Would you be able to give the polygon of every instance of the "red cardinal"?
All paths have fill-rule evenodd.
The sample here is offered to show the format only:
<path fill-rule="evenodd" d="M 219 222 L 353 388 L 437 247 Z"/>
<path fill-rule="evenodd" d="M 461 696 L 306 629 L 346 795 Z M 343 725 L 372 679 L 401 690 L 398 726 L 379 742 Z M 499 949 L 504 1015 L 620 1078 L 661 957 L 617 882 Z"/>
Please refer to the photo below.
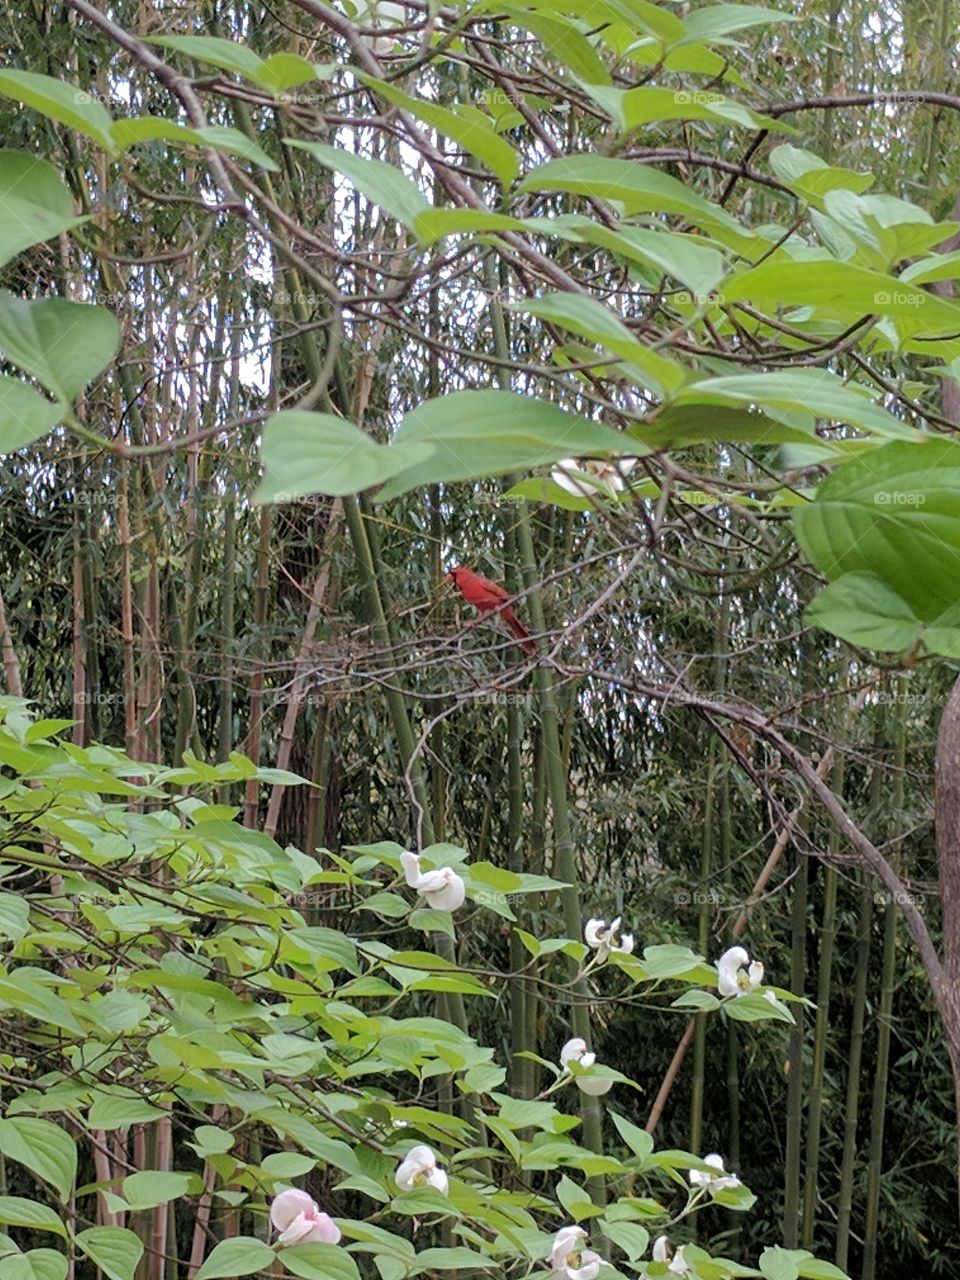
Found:
<path fill-rule="evenodd" d="M 501 585 L 464 567 L 454 566 L 446 576 L 448 580 L 452 580 L 467 602 L 482 612 L 497 611 L 526 652 L 531 655 L 537 653 L 537 648 L 529 633 L 517 618 L 509 604 L 510 595 Z"/>

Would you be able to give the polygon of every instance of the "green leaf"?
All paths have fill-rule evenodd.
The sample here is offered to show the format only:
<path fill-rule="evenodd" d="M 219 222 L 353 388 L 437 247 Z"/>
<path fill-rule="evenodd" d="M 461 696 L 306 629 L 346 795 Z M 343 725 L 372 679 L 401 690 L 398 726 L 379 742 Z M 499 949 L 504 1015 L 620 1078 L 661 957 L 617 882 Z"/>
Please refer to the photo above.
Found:
<path fill-rule="evenodd" d="M 234 72 L 245 78 L 256 80 L 263 63 L 258 54 L 233 41 L 213 36 L 163 36 L 145 38 L 145 43 L 154 44 L 184 54 L 193 59 L 225 70 Z"/>
<path fill-rule="evenodd" d="M 112 118 L 102 104 L 94 97 L 77 87 L 45 75 L 16 69 L 0 70 L 0 93 L 18 100 L 48 117 L 88 136 L 109 152 L 116 150 L 111 135 Z"/>
<path fill-rule="evenodd" d="M 609 351 L 625 360 L 627 372 L 659 397 L 664 398 L 681 387 L 687 381 L 688 373 L 673 361 L 650 348 L 635 338 L 620 318 L 596 299 L 589 296 L 557 292 L 533 300 L 512 304 L 514 308 L 560 324 L 574 332 L 601 344 Z"/>
<path fill-rule="evenodd" d="M 717 93 L 642 86 L 625 90 L 604 85 L 584 84 L 585 91 L 607 112 L 623 131 L 629 132 L 648 124 L 677 120 L 703 120 L 777 132 L 793 132 L 791 127 L 775 119 L 757 114 L 746 106 Z"/>
<path fill-rule="evenodd" d="M 652 979 L 664 979 L 681 976 L 691 970 L 702 961 L 703 957 L 695 953 L 688 948 L 674 944 L 651 945 L 644 948 L 642 964 L 645 975 Z"/>
<path fill-rule="evenodd" d="M 639 1259 L 646 1250 L 649 1240 L 649 1232 L 643 1227 L 636 1223 L 626 1222 L 610 1222 L 604 1221 L 600 1223 L 603 1234 L 621 1249 L 631 1261 Z"/>
<path fill-rule="evenodd" d="M 143 1243 L 132 1230 L 120 1227 L 93 1227 L 79 1233 L 75 1238 L 76 1243 L 91 1260 L 112 1280 L 134 1280 L 136 1269 L 144 1250 Z"/>
<path fill-rule="evenodd" d="M 87 1115 L 86 1122 L 89 1128 L 110 1130 L 127 1127 L 135 1123 L 147 1123 L 166 1114 L 163 1110 L 134 1095 L 107 1093 L 96 1095 Z"/>
<path fill-rule="evenodd" d="M 492 128 L 487 117 L 476 108 L 448 107 L 408 95 L 391 82 L 358 72 L 356 77 L 388 101 L 403 108 L 461 146 L 497 176 L 504 188 L 510 187 L 519 169 L 519 157 L 513 147 Z"/>
<path fill-rule="evenodd" d="M 124 1198 L 132 1209 L 149 1209 L 186 1194 L 192 1181 L 190 1174 L 167 1171 L 141 1171 L 125 1177 L 121 1185 Z"/>
<path fill-rule="evenodd" d="M 417 217 L 431 207 L 418 187 L 397 168 L 380 160 L 370 159 L 326 144 L 286 139 L 289 145 L 308 152 L 326 166 L 343 175 L 369 200 L 403 225 L 414 230 Z"/>
<path fill-rule="evenodd" d="M 261 1169 L 273 1178 L 289 1181 L 302 1177 L 316 1167 L 316 1160 L 297 1152 L 277 1152 L 269 1155 L 261 1161 Z"/>
<path fill-rule="evenodd" d="M 280 1249 L 277 1255 L 287 1271 L 305 1280 L 359 1280 L 359 1273 L 353 1257 L 342 1248 L 334 1245 L 321 1243 L 307 1243 Z"/>
<path fill-rule="evenodd" d="M 708 442 L 721 443 L 752 443 L 766 445 L 785 443 L 807 444 L 816 439 L 812 417 L 808 426 L 792 425 L 751 409 L 712 404 L 708 406 L 674 402 L 663 407 L 651 424 L 642 424 L 630 429 L 649 449 L 679 449 Z"/>
<path fill-rule="evenodd" d="M 421 404 L 405 416 L 395 436 L 396 443 L 430 444 L 435 452 L 427 461 L 398 473 L 377 496 L 381 502 L 425 484 L 465 480 L 543 466 L 567 456 L 635 455 L 636 442 L 612 429 L 565 412 L 550 403 L 504 391 L 460 391 Z"/>
<path fill-rule="evenodd" d="M 811 617 L 855 643 L 872 642 L 886 651 L 902 651 L 904 639 L 910 648 L 921 635 L 928 650 L 955 657 L 957 650 L 957 587 L 960 571 L 960 444 L 938 437 L 919 437 L 916 444 L 890 444 L 839 466 L 819 487 L 815 501 L 793 512 L 794 528 L 803 551 L 834 585 L 811 605 Z M 863 611 L 862 626 L 850 616 L 855 610 Z"/>
<path fill-rule="evenodd" d="M 27 900 L 14 894 L 0 893 L 0 936 L 17 940 L 23 939 L 29 928 L 29 917 L 30 907 Z"/>
<path fill-rule="evenodd" d="M 728 1016 L 736 1021 L 753 1022 L 776 1020 L 793 1024 L 796 1020 L 784 1005 L 767 1000 L 761 991 L 752 991 L 746 994 L 723 1002 L 723 1007 Z"/>
<path fill-rule="evenodd" d="M 0 1274 L 4 1280 L 65 1280 L 68 1265 L 66 1256 L 56 1251 L 46 1248 L 37 1248 L 22 1254 L 7 1255 L 0 1263 Z"/>
<path fill-rule="evenodd" d="M 570 223 L 566 224 L 563 234 L 576 240 L 601 246 L 628 260 L 640 263 L 677 280 L 692 290 L 694 296 L 684 300 L 696 305 L 704 305 L 728 270 L 720 250 L 703 243 L 703 237 L 658 229 L 634 227 L 622 223 L 610 228 L 584 219 L 583 227 Z"/>
<path fill-rule="evenodd" d="M 0 266 L 4 265 L 24 249 L 55 236 L 85 222 L 87 218 L 75 216 L 73 196 L 52 165 L 38 156 L 10 149 L 0 149 Z"/>
<path fill-rule="evenodd" d="M 200 1125 L 194 1132 L 195 1145 L 202 1154 L 226 1153 L 233 1147 L 235 1140 L 234 1135 L 215 1126 L 207 1125 Z"/>
<path fill-rule="evenodd" d="M 758 374 L 737 374 L 705 380 L 688 385 L 675 398 L 675 404 L 757 404 L 766 409 L 807 412 L 832 421 L 849 423 L 884 436 L 915 438 L 917 433 L 874 402 L 865 389 L 845 382 L 841 377 L 822 369 L 794 369 Z"/>
<path fill-rule="evenodd" d="M 0 1001 L 27 1014 L 41 1022 L 46 1022 L 78 1036 L 82 1034 L 82 1029 L 69 1005 L 47 986 L 50 976 L 46 972 L 27 967 L 22 967 L 0 977 Z"/>
<path fill-rule="evenodd" d="M 35 378 L 67 405 L 114 357 L 120 345 L 119 324 L 111 313 L 101 308 L 58 298 L 24 301 L 5 291 L 0 291 L 0 349 L 5 357 Z"/>
<path fill-rule="evenodd" d="M 332 67 L 322 67 L 307 60 L 299 55 L 287 52 L 278 52 L 264 60 L 253 79 L 276 96 L 281 96 L 285 91 L 295 86 L 328 77 Z"/>
<path fill-rule="evenodd" d="M 624 1117 L 611 1111 L 610 1116 L 616 1128 L 634 1156 L 646 1161 L 652 1153 L 654 1144 L 652 1135 L 631 1122 Z"/>
<path fill-rule="evenodd" d="M 708 41 L 712 43 L 733 43 L 726 39 L 735 32 L 758 26 L 800 21 L 800 17 L 782 11 L 763 8 L 759 6 L 735 4 L 716 4 L 695 10 L 686 16 L 684 23 L 687 41 Z"/>
<path fill-rule="evenodd" d="M 417 1254 L 414 1264 L 407 1275 L 414 1276 L 435 1270 L 490 1269 L 495 1265 L 489 1256 L 461 1247 L 431 1248 Z"/>
<path fill-rule="evenodd" d="M 63 1201 L 69 1197 L 76 1176 L 77 1158 L 76 1144 L 65 1129 L 44 1119 L 29 1117 L 0 1118 L 0 1151 L 7 1157 L 24 1165 L 40 1178 L 54 1187 Z"/>
<path fill-rule="evenodd" d="M 960 327 L 960 307 L 955 302 L 940 298 L 917 286 L 882 273 L 844 262 L 832 261 L 812 266 L 809 261 L 787 261 L 775 259 L 729 276 L 723 282 L 722 298 L 727 305 L 742 300 L 761 310 L 772 310 L 787 306 L 810 305 L 832 323 L 851 321 L 867 315 L 885 316 L 895 321 L 898 333 L 905 339 L 917 333 L 932 335 L 956 332 Z"/>
<path fill-rule="evenodd" d="M 806 1280 L 849 1280 L 847 1274 L 830 1262 L 813 1258 L 809 1258 L 798 1263 L 798 1275 Z"/>
<path fill-rule="evenodd" d="M 761 1255 L 758 1263 L 760 1271 L 766 1280 L 798 1280 L 799 1273 L 797 1265 L 787 1250 L 774 1246 L 765 1249 Z"/>
<path fill-rule="evenodd" d="M 873 181 L 872 175 L 830 166 L 820 157 L 806 150 L 789 145 L 783 145 L 774 149 L 770 155 L 771 168 L 776 176 L 798 194 L 819 204 L 828 191 L 839 189 L 844 189 L 859 193 L 870 187 Z"/>
<path fill-rule="evenodd" d="M 148 38 L 146 42 L 180 52 L 194 59 L 235 73 L 264 87 L 276 95 L 291 87 L 318 78 L 318 67 L 294 53 L 278 52 L 264 59 L 244 46 L 223 38 L 206 36 L 165 36 Z"/>
<path fill-rule="evenodd" d="M 273 1249 L 255 1237 L 239 1236 L 219 1242 L 211 1252 L 197 1273 L 196 1280 L 216 1280 L 221 1277 L 232 1277 L 250 1274 L 269 1268 L 276 1256 Z"/>
<path fill-rule="evenodd" d="M 429 207 L 418 213 L 414 223 L 414 232 L 425 246 L 447 236 L 468 233 L 478 233 L 517 230 L 524 231 L 532 220 L 523 220 L 492 211 L 468 209 L 445 209 Z"/>
<path fill-rule="evenodd" d="M 533 33 L 541 43 L 581 80 L 596 84 L 608 83 L 610 78 L 605 65 L 591 44 L 574 23 L 554 8 L 548 13 L 508 4 L 496 5 L 497 10 L 508 14 L 515 23 Z"/>
<path fill-rule="evenodd" d="M 679 180 L 652 167 L 635 161 L 621 160 L 590 154 L 577 154 L 548 161 L 527 175 L 517 187 L 518 195 L 527 192 L 560 191 L 620 202 L 626 214 L 658 212 L 675 213 L 691 220 L 734 248 L 752 245 L 753 236 L 736 222 L 723 208 L 704 199 Z"/>
<path fill-rule="evenodd" d="M 354 424 L 330 414 L 290 410 L 277 414 L 264 425 L 262 437 L 262 455 L 267 474 L 255 499 L 263 503 L 281 503 L 309 494 L 348 495 L 380 484 L 408 468 L 424 462 L 433 452 L 431 445 L 423 442 L 379 445 Z"/>
<path fill-rule="evenodd" d="M 36 1230 L 50 1231 L 66 1238 L 67 1232 L 65 1225 L 54 1211 L 46 1205 L 25 1198 L 8 1196 L 0 1196 L 0 1223 L 7 1225 L 21 1226 Z"/>
<path fill-rule="evenodd" d="M 202 149 L 209 148 L 240 156 L 268 171 L 276 171 L 278 166 L 258 144 L 241 131 L 227 126 L 207 126 L 196 129 L 159 117 L 141 117 L 115 121 L 112 130 L 112 136 L 118 149 L 125 150 L 138 143 L 160 140 L 179 146 L 188 146 Z"/>
<path fill-rule="evenodd" d="M 711 1011 L 719 1007 L 720 1002 L 717 997 L 709 992 L 697 989 L 691 989 L 676 998 L 671 1004 L 670 1008 L 691 1009 Z"/>
<path fill-rule="evenodd" d="M 845 640 L 851 644 L 884 652 L 907 653 L 924 637 L 925 625 L 908 603 L 874 573 L 850 573 L 841 576 L 821 592 L 807 608 L 804 615 L 805 621 Z M 960 657 L 960 625 L 954 625 L 954 643 L 948 647 L 947 655 Z M 938 631 L 946 630 L 941 622 Z"/>
<path fill-rule="evenodd" d="M 46 434 L 64 416 L 65 406 L 49 401 L 25 383 L 4 375 L 0 375 L 0 453 L 13 452 L 32 443 Z"/>

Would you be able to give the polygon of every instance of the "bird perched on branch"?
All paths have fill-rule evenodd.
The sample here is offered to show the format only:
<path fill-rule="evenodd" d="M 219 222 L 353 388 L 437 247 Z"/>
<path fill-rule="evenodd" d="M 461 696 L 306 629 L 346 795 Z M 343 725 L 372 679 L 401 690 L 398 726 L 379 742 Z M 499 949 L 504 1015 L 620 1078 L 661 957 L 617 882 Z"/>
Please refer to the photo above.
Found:
<path fill-rule="evenodd" d="M 512 633 L 516 637 L 527 654 L 534 655 L 537 651 L 536 645 L 509 605 L 510 595 L 503 586 L 464 567 L 454 566 L 445 577 L 454 583 L 467 602 L 482 612 L 498 612 Z"/>

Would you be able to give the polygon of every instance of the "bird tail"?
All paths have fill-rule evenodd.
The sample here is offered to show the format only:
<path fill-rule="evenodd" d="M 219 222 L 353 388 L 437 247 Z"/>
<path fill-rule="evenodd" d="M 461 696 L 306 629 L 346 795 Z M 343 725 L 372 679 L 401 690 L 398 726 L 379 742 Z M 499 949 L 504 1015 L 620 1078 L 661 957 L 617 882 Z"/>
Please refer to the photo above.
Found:
<path fill-rule="evenodd" d="M 529 633 L 510 608 L 503 608 L 502 613 L 503 618 L 513 635 L 517 638 L 525 652 L 531 656 L 537 653 L 537 647 Z"/>

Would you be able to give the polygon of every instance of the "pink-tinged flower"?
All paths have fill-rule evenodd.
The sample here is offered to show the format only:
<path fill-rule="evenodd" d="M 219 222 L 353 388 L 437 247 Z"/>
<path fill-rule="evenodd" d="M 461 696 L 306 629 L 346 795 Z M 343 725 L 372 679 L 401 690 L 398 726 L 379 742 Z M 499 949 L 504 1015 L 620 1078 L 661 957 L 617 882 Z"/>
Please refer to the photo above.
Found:
<path fill-rule="evenodd" d="M 586 1239 L 587 1233 L 583 1228 L 573 1225 L 568 1225 L 560 1229 L 555 1235 L 550 1255 L 551 1273 L 559 1280 L 595 1280 L 602 1264 L 602 1259 L 594 1251 L 581 1249 L 581 1242 Z"/>
<path fill-rule="evenodd" d="M 712 1192 L 736 1188 L 742 1185 L 739 1178 L 736 1174 L 726 1172 L 723 1159 L 719 1154 L 713 1153 L 704 1157 L 704 1163 L 710 1166 L 710 1171 L 692 1169 L 688 1171 L 688 1178 L 693 1187 L 704 1188 Z"/>
<path fill-rule="evenodd" d="M 417 1145 L 408 1152 L 395 1172 L 395 1180 L 399 1188 L 404 1191 L 426 1186 L 432 1186 L 443 1194 L 448 1194 L 448 1178 L 446 1172 L 438 1166 L 436 1153 L 428 1145 Z"/>
<path fill-rule="evenodd" d="M 750 993 L 762 984 L 764 973 L 764 966 L 758 961 L 751 961 L 749 954 L 743 947 L 736 946 L 727 950 L 717 962 L 718 980 L 717 987 L 721 996 L 740 996 Z"/>
<path fill-rule="evenodd" d="M 278 1194 L 271 1204 L 270 1213 L 271 1223 L 278 1233 L 277 1243 L 282 1246 L 306 1243 L 319 1243 L 338 1244 L 341 1238 L 341 1232 L 329 1215 L 322 1211 L 310 1195 L 298 1189 L 286 1188 Z"/>
<path fill-rule="evenodd" d="M 465 882 L 451 867 L 447 867 L 421 872 L 419 856 L 405 850 L 400 857 L 407 885 L 414 889 L 424 897 L 430 907 L 450 912 L 456 911 L 465 901 Z"/>

